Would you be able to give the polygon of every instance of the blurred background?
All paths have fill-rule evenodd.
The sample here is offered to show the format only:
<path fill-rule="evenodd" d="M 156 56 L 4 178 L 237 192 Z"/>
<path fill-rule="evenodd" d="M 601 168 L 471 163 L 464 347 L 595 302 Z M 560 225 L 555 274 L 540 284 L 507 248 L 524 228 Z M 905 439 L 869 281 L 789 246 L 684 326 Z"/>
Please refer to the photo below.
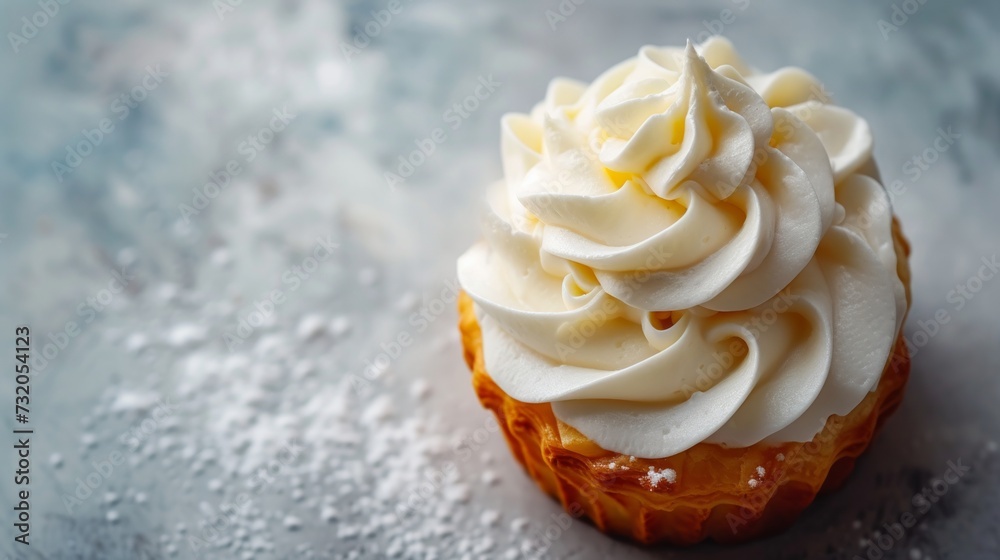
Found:
<path fill-rule="evenodd" d="M 1000 4 L 982 1 L 811 2 L 739 0 L 676 3 L 563 0 L 484 2 L 401 0 L 364 2 L 211 0 L 160 2 L 23 1 L 3 3 L 0 98 L 0 328 L 6 363 L 12 363 L 15 325 L 31 327 L 31 420 L 20 425 L 13 414 L 14 375 L 1 382 L 3 556 L 34 559 L 551 558 L 827 558 L 976 559 L 1000 556 L 998 489 L 1000 289 L 980 274 L 1000 245 L 1000 68 L 996 61 Z M 815 503 L 790 531 L 746 546 L 643 549 L 602 536 L 584 521 L 566 519 L 521 471 L 471 390 L 456 331 L 454 260 L 479 234 L 478 213 L 486 184 L 501 176 L 497 126 L 503 112 L 530 110 L 555 75 L 589 81 L 645 44 L 675 44 L 726 34 L 748 62 L 763 70 L 800 65 L 821 78 L 834 100 L 868 118 L 876 138 L 876 156 L 886 183 L 902 182 L 893 204 L 912 243 L 913 299 L 906 334 L 917 351 L 906 397 L 842 490 Z M 13 429 L 31 427 L 31 547 L 14 542 Z M 953 463 L 969 469 L 956 483 L 938 484 Z M 895 535 L 891 527 L 909 512 L 919 524 Z M 915 497 L 929 488 L 934 499 L 926 508 Z"/>

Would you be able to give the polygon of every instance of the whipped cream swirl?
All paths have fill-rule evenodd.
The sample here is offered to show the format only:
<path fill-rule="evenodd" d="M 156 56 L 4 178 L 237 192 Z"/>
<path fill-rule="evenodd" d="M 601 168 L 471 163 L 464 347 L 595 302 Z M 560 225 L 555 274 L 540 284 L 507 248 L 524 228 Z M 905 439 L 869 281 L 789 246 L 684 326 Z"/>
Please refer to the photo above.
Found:
<path fill-rule="evenodd" d="M 867 123 L 854 113 L 831 105 L 818 81 L 803 70 L 788 67 L 765 75 L 745 66 L 727 40 L 715 37 L 700 45 L 677 48 L 643 47 L 636 57 L 609 69 L 589 85 L 558 78 L 530 115 L 508 114 L 501 120 L 504 179 L 489 188 L 485 239 L 458 259 L 459 282 L 476 303 L 488 373 L 505 392 L 522 402 L 550 402 L 556 416 L 607 450 L 648 458 L 668 457 L 704 441 L 742 448 L 763 441 L 809 441 L 833 414 L 847 415 L 878 382 L 906 311 L 905 290 L 897 274 L 889 203 L 871 158 L 872 142 Z"/>

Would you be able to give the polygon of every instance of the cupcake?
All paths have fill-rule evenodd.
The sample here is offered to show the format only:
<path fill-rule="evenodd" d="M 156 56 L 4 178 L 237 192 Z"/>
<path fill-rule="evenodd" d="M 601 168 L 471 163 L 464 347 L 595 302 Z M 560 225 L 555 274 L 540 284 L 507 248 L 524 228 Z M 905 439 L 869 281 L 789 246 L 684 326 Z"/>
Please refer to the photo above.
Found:
<path fill-rule="evenodd" d="M 883 420 L 898 406 L 910 369 L 901 330 L 909 305 L 908 249 L 872 158 L 872 139 L 866 120 L 834 104 L 814 76 L 794 66 L 763 74 L 744 63 L 725 38 L 683 48 L 645 47 L 589 84 L 556 78 L 531 114 L 507 114 L 500 123 L 504 178 L 488 188 L 483 239 L 458 259 L 460 326 L 465 355 L 479 400 L 496 415 L 514 456 L 543 490 L 557 498 L 571 515 L 588 518 L 600 530 L 646 543 L 738 542 L 787 527 L 818 494 L 841 484 Z"/>

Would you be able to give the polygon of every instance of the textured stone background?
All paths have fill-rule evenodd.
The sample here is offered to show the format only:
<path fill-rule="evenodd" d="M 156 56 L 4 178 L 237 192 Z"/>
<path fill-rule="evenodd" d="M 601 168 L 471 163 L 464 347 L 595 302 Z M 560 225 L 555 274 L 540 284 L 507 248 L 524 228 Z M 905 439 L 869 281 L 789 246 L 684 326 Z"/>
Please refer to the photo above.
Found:
<path fill-rule="evenodd" d="M 929 0 L 885 37 L 877 22 L 894 14 L 891 2 L 586 2 L 553 27 L 545 15 L 557 1 L 453 2 L 408 0 L 363 50 L 346 57 L 341 48 L 385 3 L 299 1 L 245 2 L 220 17 L 211 1 L 135 2 L 69 2 L 24 44 L 0 47 L 0 194 L 0 333 L 29 323 L 38 354 L 123 267 L 135 278 L 33 377 L 33 543 L 29 551 L 5 537 L 0 552 L 16 558 L 365 558 L 391 555 L 390 540 L 425 543 L 398 553 L 412 558 L 516 558 L 559 510 L 518 469 L 499 437 L 491 434 L 459 468 L 463 484 L 430 535 L 379 519 L 399 496 L 367 502 L 368 489 L 395 483 L 412 459 L 424 470 L 454 459 L 455 445 L 488 421 L 472 395 L 454 332 L 454 310 L 433 311 L 434 300 L 453 277 L 454 260 L 478 235 L 477 213 L 485 184 L 499 176 L 498 121 L 503 112 L 529 110 L 556 74 L 587 80 L 649 43 L 674 44 L 721 30 L 751 63 L 764 69 L 796 64 L 821 77 L 836 100 L 870 120 L 883 177 L 906 185 L 893 204 L 913 245 L 914 299 L 906 332 L 921 343 L 905 400 L 841 492 L 819 500 L 788 533 L 742 547 L 644 550 L 606 538 L 581 521 L 561 532 L 540 555 L 555 558 L 854 558 L 881 527 L 914 509 L 910 499 L 957 460 L 972 468 L 883 557 L 976 559 L 1000 556 L 998 490 L 1000 287 L 988 281 L 961 310 L 949 293 L 999 250 L 1000 68 L 997 61 L 1000 8 L 995 2 Z M 301 441 L 307 456 L 280 476 L 229 536 L 197 555 L 185 541 L 216 505 L 238 490 L 248 472 L 271 457 L 290 436 Z M 323 235 L 337 240 L 337 252 L 233 353 L 223 339 L 268 291 L 283 286 L 282 271 L 303 262 Z M 174 399 L 179 410 L 71 513 L 62 501 L 110 452 L 123 447 L 117 436 L 151 416 L 154 397 Z M 405 332 L 415 341 L 350 406 L 331 401 L 333 412 L 358 409 L 375 424 L 323 416 L 324 392 L 359 376 L 384 343 Z M 391 189 L 382 175 L 438 126 L 448 137 L 404 183 Z M 242 163 L 240 174 L 202 211 L 185 221 L 181 206 L 232 158 Z M 60 175 L 51 166 L 106 117 L 116 126 L 72 172 Z M 450 129 L 444 112 L 489 75 L 502 85 L 456 128 Z M 239 144 L 285 106 L 296 116 L 252 162 Z M 364 434 L 385 434 L 381 416 L 427 423 L 371 458 Z M 168 73 L 124 118 L 115 97 L 141 84 L 148 65 Z M 918 176 L 905 164 L 932 146 L 940 126 L 960 137 Z M 17 33 L 38 5 L 8 2 L 0 10 L 0 31 Z M 0 484 L 3 536 L 9 533 L 14 489 L 7 473 Z M 408 317 L 428 305 L 434 320 L 419 333 Z M 6 474 L 14 459 L 6 442 L 0 460 Z M 486 509 L 498 513 L 499 523 L 477 522 Z M 1 405 L 3 426 L 14 427 L 7 403 Z M 9 404 L 13 382 L 3 381 L 0 396 Z M 949 322 L 939 328 L 926 322 L 943 312 Z M 500 483 L 480 483 L 484 469 Z M 347 472 L 370 461 L 371 472 Z M 510 529 L 519 517 L 530 529 Z"/>

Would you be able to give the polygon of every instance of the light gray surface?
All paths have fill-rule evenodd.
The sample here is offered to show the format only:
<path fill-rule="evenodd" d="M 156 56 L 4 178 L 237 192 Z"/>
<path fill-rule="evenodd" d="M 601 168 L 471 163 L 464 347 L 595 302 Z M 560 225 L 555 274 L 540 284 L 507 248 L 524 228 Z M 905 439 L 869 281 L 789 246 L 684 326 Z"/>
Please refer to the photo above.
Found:
<path fill-rule="evenodd" d="M 979 559 L 1000 555 L 998 491 L 1000 288 L 989 281 L 962 310 L 948 294 L 999 250 L 1000 75 L 997 4 L 930 0 L 885 38 L 877 22 L 892 17 L 893 3 L 715 1 L 670 8 L 653 2 L 583 3 L 553 30 L 544 12 L 558 2 L 405 2 L 367 47 L 347 59 L 340 46 L 386 5 L 305 1 L 242 4 L 219 17 L 211 2 L 74 2 L 65 6 L 23 46 L 0 49 L 3 100 L 0 181 L 1 333 L 30 324 L 36 352 L 104 288 L 121 264 L 136 278 L 33 378 L 32 546 L 28 550 L 7 538 L 13 497 L 10 444 L 2 443 L 2 552 L 18 558 L 198 558 L 185 541 L 210 508 L 238 493 L 250 469 L 270 459 L 294 435 L 306 452 L 260 495 L 238 534 L 200 553 L 213 558 L 382 557 L 390 539 L 420 532 L 401 522 L 368 522 L 408 491 L 368 504 L 365 494 L 385 486 L 385 474 L 406 471 L 393 457 L 419 460 L 421 470 L 456 462 L 468 501 L 435 490 L 423 506 L 447 502 L 446 535 L 412 537 L 438 546 L 436 557 L 501 557 L 536 537 L 559 509 L 521 473 L 500 437 L 490 432 L 474 454 L 461 445 L 489 422 L 470 389 L 449 306 L 421 333 L 408 317 L 448 288 L 456 256 L 478 236 L 477 213 L 485 184 L 499 176 L 498 119 L 504 112 L 530 109 L 556 74 L 587 80 L 649 43 L 675 44 L 721 28 L 750 63 L 764 69 L 800 65 L 822 78 L 837 102 L 869 118 L 884 179 L 906 185 L 893 204 L 913 245 L 914 300 L 907 326 L 910 339 L 941 309 L 949 319 L 916 354 L 906 398 L 841 492 L 821 499 L 787 533 L 745 546 L 646 550 L 607 538 L 576 521 L 544 551 L 551 558 L 863 558 L 863 540 L 913 507 L 911 498 L 956 461 L 972 468 L 883 557 Z M 71 514 L 62 502 L 101 460 L 123 447 L 118 435 L 152 417 L 148 395 L 172 398 L 179 408 Z M 372 386 L 328 407 L 351 418 L 328 417 L 320 403 L 401 332 L 415 340 Z M 447 128 L 447 138 L 405 184 L 391 190 L 382 175 L 436 127 Z M 185 225 L 179 206 L 232 158 L 244 164 L 235 181 Z M 275 287 L 289 299 L 233 353 L 223 339 Z M 58 181 L 51 165 L 105 117 L 116 126 L 75 170 Z M 252 162 L 239 147 L 245 136 L 267 126 L 273 110 L 286 105 L 296 116 Z M 304 261 L 322 235 L 340 246 L 294 294 L 281 273 Z M 489 76 L 502 85 L 453 131 L 443 113 Z M 169 73 L 125 118 L 112 99 L 140 84 L 148 65 Z M 917 178 L 904 164 L 932 146 L 939 127 L 950 128 L 961 137 Z M 38 7 L 31 3 L 5 3 L 2 29 L 16 32 Z M 0 417 L 7 432 L 14 426 L 9 405 L 13 383 L 4 375 Z M 431 388 L 425 399 L 411 396 L 418 378 Z M 500 514 L 498 525 L 479 522 L 486 509 Z M 324 502 L 339 509 L 337 520 L 323 520 Z M 345 317 L 352 329 L 338 336 L 334 318 Z M 497 473 L 498 484 L 479 483 L 484 469 Z M 517 517 L 528 521 L 527 533 L 509 528 Z M 433 557 L 425 550 L 405 549 L 403 557 Z M 371 533 L 353 536 L 342 530 L 359 524 Z M 312 321 L 315 316 L 327 326 L 311 337 Z M 383 405 L 392 421 L 371 420 Z M 289 515 L 300 518 L 302 527 L 285 527 Z M 474 551 L 488 537 L 493 548 Z"/>

